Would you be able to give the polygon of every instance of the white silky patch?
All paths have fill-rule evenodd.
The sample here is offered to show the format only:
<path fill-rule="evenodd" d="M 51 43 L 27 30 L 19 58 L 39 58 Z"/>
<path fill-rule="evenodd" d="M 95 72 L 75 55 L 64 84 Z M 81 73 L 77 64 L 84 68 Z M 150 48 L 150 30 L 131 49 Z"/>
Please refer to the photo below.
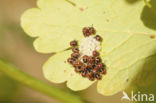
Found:
<path fill-rule="evenodd" d="M 94 50 L 99 51 L 100 51 L 101 47 L 100 42 L 96 40 L 93 36 L 88 36 L 90 37 L 87 37 L 83 39 L 82 40 L 82 41 L 79 48 L 81 56 L 87 55 L 88 56 L 93 56 L 93 52 Z"/>

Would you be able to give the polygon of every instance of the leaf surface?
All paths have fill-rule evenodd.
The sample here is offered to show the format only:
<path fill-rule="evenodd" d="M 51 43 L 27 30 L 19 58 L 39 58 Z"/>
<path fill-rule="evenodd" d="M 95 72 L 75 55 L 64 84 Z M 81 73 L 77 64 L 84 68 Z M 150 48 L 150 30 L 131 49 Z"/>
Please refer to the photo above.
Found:
<path fill-rule="evenodd" d="M 156 38 L 155 40 L 156 33 L 155 29 L 153 29 L 156 24 L 151 22 L 148 26 L 144 24 L 147 20 L 148 23 L 149 18 L 145 18 L 141 19 L 145 15 L 144 10 L 145 5 L 143 1 L 136 2 L 135 4 L 131 4 L 123 0 L 62 0 L 38 0 L 38 8 L 27 10 L 23 15 L 21 24 L 23 28 L 27 34 L 33 37 L 37 37 L 34 43 L 36 50 L 43 53 L 47 53 L 60 51 L 65 49 L 69 47 L 69 42 L 74 39 L 78 40 L 82 40 L 82 28 L 88 26 L 94 25 L 98 35 L 99 33 L 103 38 L 102 48 L 101 55 L 103 60 L 107 66 L 107 74 L 99 81 L 97 86 L 98 92 L 104 95 L 112 95 L 129 87 L 134 80 L 137 76 L 143 69 L 143 67 L 146 63 L 147 58 L 151 57 L 156 54 Z M 54 70 L 61 69 L 61 67 L 58 69 L 56 65 L 52 65 L 50 59 L 46 64 L 50 65 L 48 71 L 54 68 Z M 77 81 L 77 83 L 73 83 L 73 87 L 77 85 L 81 81 Z M 150 65 L 148 65 L 149 68 L 154 68 Z M 152 25 L 152 28 L 149 28 L 149 25 Z M 68 82 L 72 82 L 72 80 Z"/>

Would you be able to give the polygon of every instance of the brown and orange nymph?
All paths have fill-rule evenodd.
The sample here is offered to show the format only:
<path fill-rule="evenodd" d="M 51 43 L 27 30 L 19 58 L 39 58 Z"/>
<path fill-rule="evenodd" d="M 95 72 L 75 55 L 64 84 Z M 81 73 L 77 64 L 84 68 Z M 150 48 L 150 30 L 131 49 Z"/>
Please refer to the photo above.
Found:
<path fill-rule="evenodd" d="M 94 28 L 95 27 L 84 27 L 82 30 L 82 32 L 85 38 L 84 38 L 79 46 L 78 42 L 75 40 L 71 41 L 70 44 L 71 47 L 73 52 L 69 58 L 67 60 L 69 64 L 71 64 L 77 73 L 81 74 L 82 77 L 85 77 L 92 81 L 96 79 L 99 80 L 101 79 L 104 74 L 106 74 L 106 67 L 102 60 L 98 51 L 100 51 L 101 48 L 100 45 L 102 41 L 102 37 L 98 36 L 100 35 L 95 35 L 96 31 Z"/>

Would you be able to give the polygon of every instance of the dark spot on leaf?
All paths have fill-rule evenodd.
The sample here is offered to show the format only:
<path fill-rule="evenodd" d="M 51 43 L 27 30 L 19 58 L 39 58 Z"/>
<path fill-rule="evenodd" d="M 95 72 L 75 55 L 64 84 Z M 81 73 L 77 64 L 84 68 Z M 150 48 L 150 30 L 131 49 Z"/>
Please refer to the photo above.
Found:
<path fill-rule="evenodd" d="M 64 74 L 66 71 L 67 70 L 64 70 Z"/>
<path fill-rule="evenodd" d="M 106 22 L 109 22 L 109 19 L 106 19 Z"/>
<path fill-rule="evenodd" d="M 66 61 L 63 62 L 66 63 Z"/>
<path fill-rule="evenodd" d="M 67 2 L 71 4 L 71 5 L 75 7 L 77 5 L 75 3 L 69 0 L 66 0 Z"/>
<path fill-rule="evenodd" d="M 74 76 L 73 75 L 71 72 L 70 76 Z"/>
<path fill-rule="evenodd" d="M 130 81 L 128 80 L 130 79 L 126 79 L 126 82 Z"/>
<path fill-rule="evenodd" d="M 150 35 L 150 38 L 153 39 L 155 38 L 155 35 Z"/>
<path fill-rule="evenodd" d="M 80 8 L 79 7 L 80 11 L 84 11 L 84 8 Z"/>
<path fill-rule="evenodd" d="M 84 7 L 86 8 L 82 7 L 78 9 L 80 9 L 80 11 L 84 11 L 84 10 L 88 9 L 88 7 Z"/>

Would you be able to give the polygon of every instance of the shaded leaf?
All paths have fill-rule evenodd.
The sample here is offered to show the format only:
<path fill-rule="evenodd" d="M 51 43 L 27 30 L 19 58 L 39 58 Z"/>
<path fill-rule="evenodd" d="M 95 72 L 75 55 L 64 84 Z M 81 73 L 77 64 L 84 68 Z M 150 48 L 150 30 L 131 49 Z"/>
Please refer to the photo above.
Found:
<path fill-rule="evenodd" d="M 150 28 L 153 29 L 155 29 L 156 31 L 156 0 L 150 0 L 149 4 L 153 7 L 149 8 L 148 6 L 145 6 L 142 12 L 141 17 L 142 22 L 143 20 L 144 25 L 145 25 Z"/>

